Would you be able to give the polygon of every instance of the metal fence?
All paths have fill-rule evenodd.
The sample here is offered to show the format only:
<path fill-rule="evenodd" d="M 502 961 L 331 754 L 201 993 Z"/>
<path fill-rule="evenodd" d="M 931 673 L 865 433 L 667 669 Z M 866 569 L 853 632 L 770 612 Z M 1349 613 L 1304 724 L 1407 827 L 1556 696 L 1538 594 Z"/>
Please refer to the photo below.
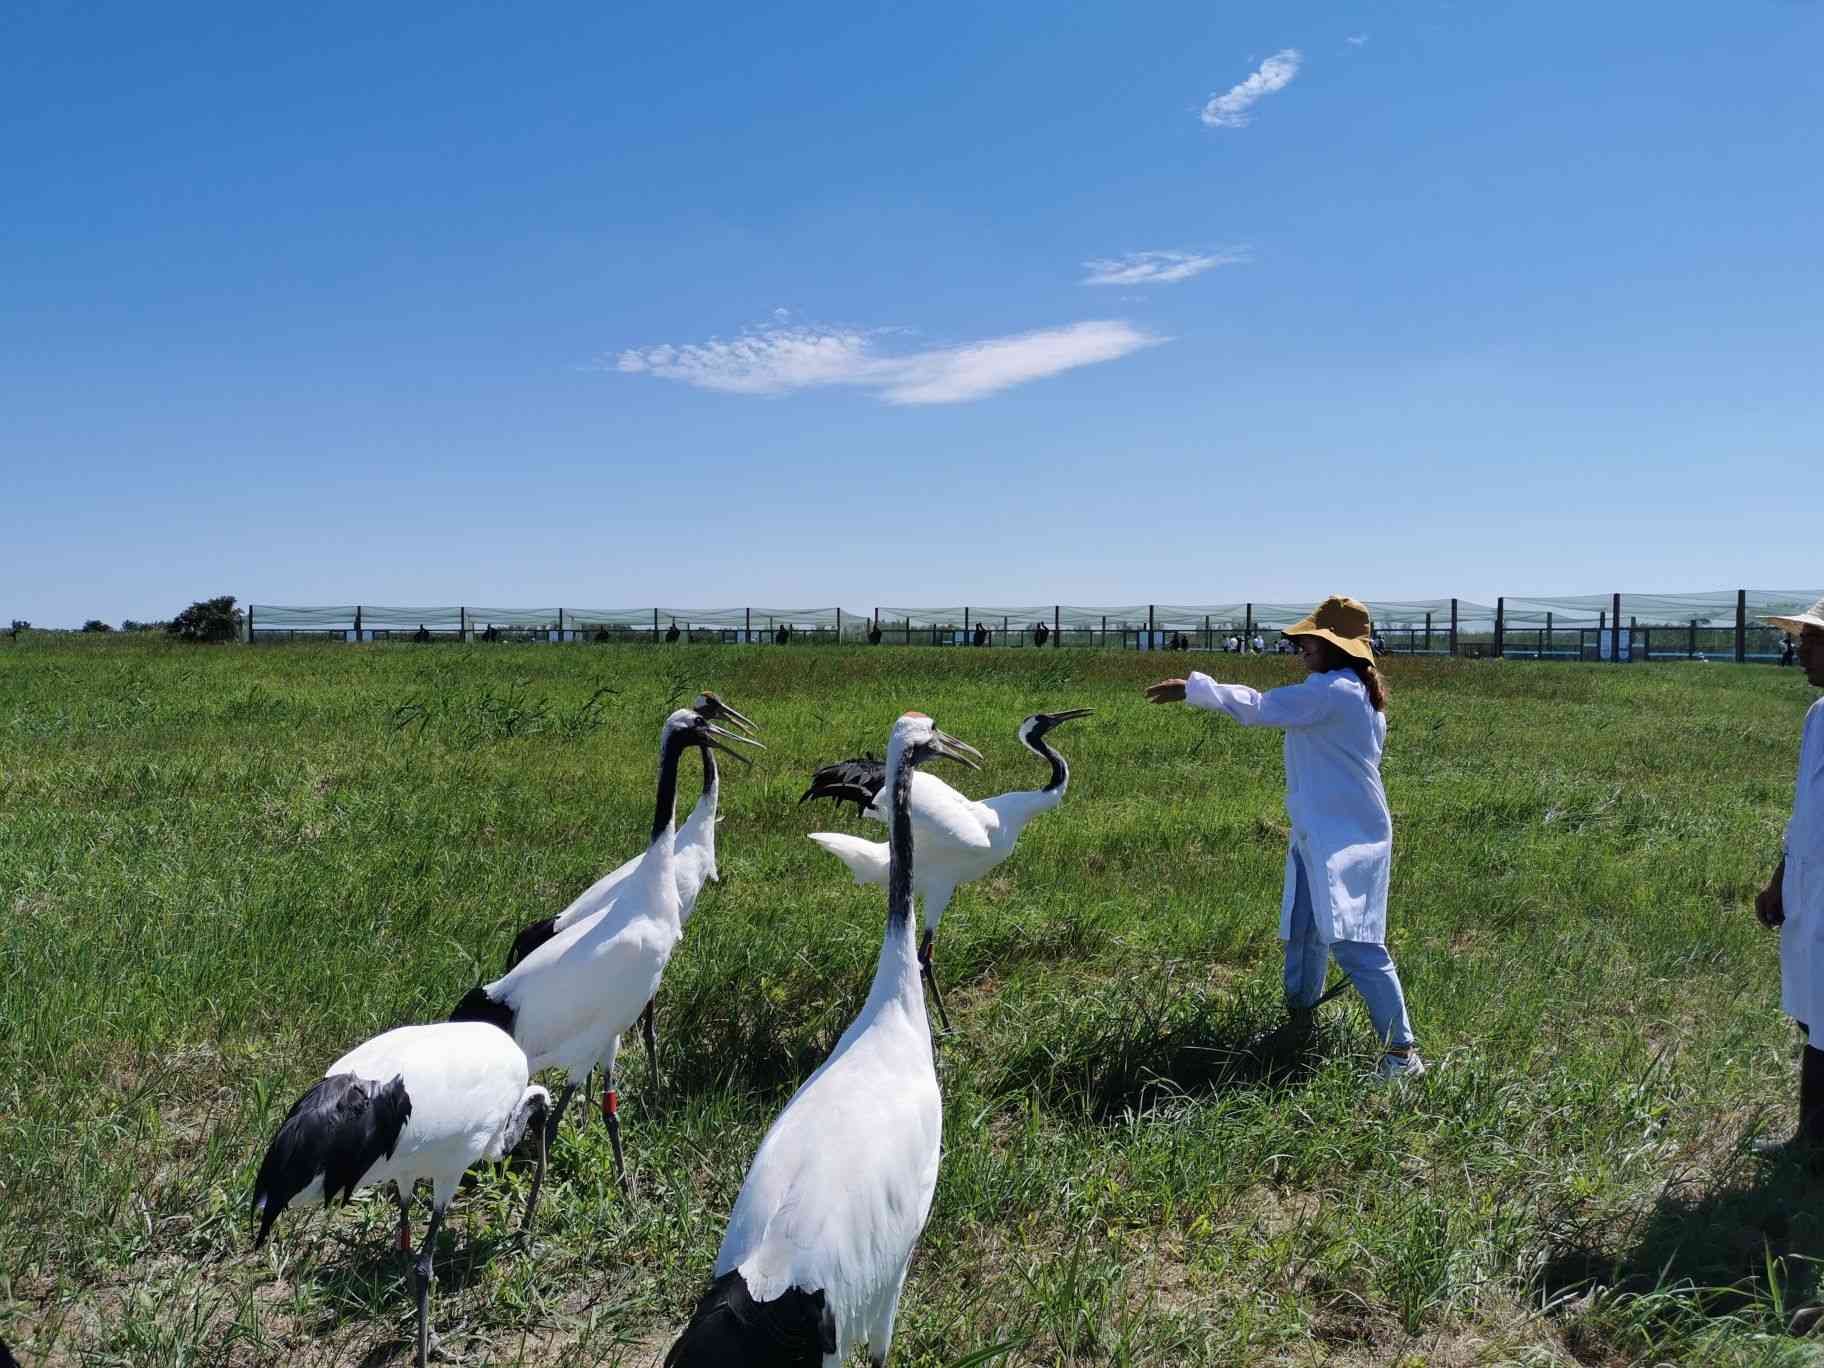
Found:
<path fill-rule="evenodd" d="M 1116 648 L 1134 650 L 1261 651 L 1288 649 L 1282 631 L 1310 613 L 1310 603 L 1244 601 L 1204 605 L 876 607 L 870 614 L 837 608 L 620 609 L 249 605 L 243 637 L 250 641 L 518 641 L 657 644 L 697 642 L 793 645 L 848 643 L 1019 648 Z M 1617 661 L 1709 660 L 1779 661 L 1784 653 L 1784 635 L 1763 622 L 1768 615 L 1801 612 L 1820 596 L 1814 592 L 1733 590 L 1680 595 L 1499 596 L 1492 605 L 1463 599 L 1368 600 L 1379 650 L 1388 654 Z"/>

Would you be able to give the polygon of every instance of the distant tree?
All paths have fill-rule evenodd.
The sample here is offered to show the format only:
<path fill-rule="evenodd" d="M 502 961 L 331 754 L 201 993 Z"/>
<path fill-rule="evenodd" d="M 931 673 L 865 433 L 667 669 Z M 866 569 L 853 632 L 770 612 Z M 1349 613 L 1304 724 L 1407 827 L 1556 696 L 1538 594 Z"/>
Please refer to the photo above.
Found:
<path fill-rule="evenodd" d="M 81 631 L 85 633 L 107 633 L 113 630 L 112 626 L 107 622 L 97 619 L 89 619 L 83 624 Z"/>
<path fill-rule="evenodd" d="M 243 614 L 236 608 L 234 596 L 223 596 L 195 602 L 166 624 L 166 632 L 180 640 L 196 642 L 224 642 L 236 639 Z"/>
<path fill-rule="evenodd" d="M 10 629 L 10 637 L 16 643 L 20 632 L 29 629 L 31 625 L 28 620 L 18 619 L 12 619 Z"/>
<path fill-rule="evenodd" d="M 166 630 L 169 626 L 168 621 L 141 621 L 130 619 L 124 619 L 122 625 L 121 630 L 125 632 L 144 632 Z"/>

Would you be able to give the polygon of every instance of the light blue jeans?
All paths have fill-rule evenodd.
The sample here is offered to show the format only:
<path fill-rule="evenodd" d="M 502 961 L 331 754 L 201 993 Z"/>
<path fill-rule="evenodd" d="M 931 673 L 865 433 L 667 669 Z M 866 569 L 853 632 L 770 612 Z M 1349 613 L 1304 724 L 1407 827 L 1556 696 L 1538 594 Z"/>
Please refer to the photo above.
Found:
<path fill-rule="evenodd" d="M 1331 954 L 1364 1000 L 1377 1036 L 1388 1048 L 1405 1048 L 1415 1043 L 1397 970 L 1385 945 L 1354 941 L 1336 941 L 1327 946 L 1317 937 L 1310 893 L 1302 860 L 1295 852 L 1296 886 L 1291 919 L 1291 937 L 1286 941 L 1284 980 L 1288 1003 L 1301 1007 L 1313 1005 L 1322 994 Z"/>

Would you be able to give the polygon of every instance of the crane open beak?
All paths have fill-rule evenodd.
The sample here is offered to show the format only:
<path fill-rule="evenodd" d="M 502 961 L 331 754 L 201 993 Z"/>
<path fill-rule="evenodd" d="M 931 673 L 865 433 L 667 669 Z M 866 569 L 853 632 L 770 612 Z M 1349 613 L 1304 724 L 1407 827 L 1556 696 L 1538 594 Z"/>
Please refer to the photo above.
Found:
<path fill-rule="evenodd" d="M 758 728 L 745 716 L 711 691 L 705 690 L 700 694 L 701 706 L 696 709 L 700 715 L 712 720 L 728 720 L 750 736 L 758 734 Z"/>
<path fill-rule="evenodd" d="M 972 769 L 980 769 L 981 753 L 973 747 L 934 728 L 932 736 L 932 744 L 939 754 L 964 764 Z"/>
<path fill-rule="evenodd" d="M 745 765 L 751 765 L 749 758 L 716 738 L 722 738 L 753 746 L 759 749 L 766 749 L 763 743 L 755 739 L 730 731 L 707 721 L 702 729 L 703 735 L 701 743 L 726 752 Z"/>
<path fill-rule="evenodd" d="M 1071 720 L 1092 715 L 1093 709 L 1079 708 L 1048 714 L 1039 715 L 1048 727 L 1053 727 Z"/>

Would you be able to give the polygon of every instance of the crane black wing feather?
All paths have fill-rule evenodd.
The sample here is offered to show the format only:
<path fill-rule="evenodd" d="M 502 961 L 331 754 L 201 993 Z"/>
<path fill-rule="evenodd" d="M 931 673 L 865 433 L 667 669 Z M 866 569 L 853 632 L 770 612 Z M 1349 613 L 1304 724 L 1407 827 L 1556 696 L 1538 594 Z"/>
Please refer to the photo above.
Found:
<path fill-rule="evenodd" d="M 690 1321 L 664 1360 L 664 1368 L 816 1368 L 837 1348 L 835 1324 L 823 1291 L 808 1292 L 794 1286 L 769 1302 L 755 1302 L 738 1268 L 715 1280 L 700 1300 Z"/>
<path fill-rule="evenodd" d="M 844 801 L 857 804 L 858 815 L 871 806 L 885 784 L 886 774 L 885 763 L 865 752 L 862 757 L 849 759 L 823 766 L 814 772 L 810 786 L 800 799 L 800 803 L 820 798 L 830 798 L 840 806 Z"/>
<path fill-rule="evenodd" d="M 553 916 L 528 925 L 517 934 L 506 961 L 505 971 L 509 972 L 521 961 L 557 935 L 556 923 L 557 917 Z"/>
<path fill-rule="evenodd" d="M 253 1210 L 261 1223 L 254 1247 L 262 1246 L 275 1220 L 294 1197 L 321 1175 L 325 1205 L 339 1194 L 345 1202 L 368 1170 L 381 1160 L 392 1156 L 412 1108 L 401 1074 L 384 1083 L 347 1073 L 322 1078 L 294 1104 L 269 1146 L 256 1179 Z"/>

